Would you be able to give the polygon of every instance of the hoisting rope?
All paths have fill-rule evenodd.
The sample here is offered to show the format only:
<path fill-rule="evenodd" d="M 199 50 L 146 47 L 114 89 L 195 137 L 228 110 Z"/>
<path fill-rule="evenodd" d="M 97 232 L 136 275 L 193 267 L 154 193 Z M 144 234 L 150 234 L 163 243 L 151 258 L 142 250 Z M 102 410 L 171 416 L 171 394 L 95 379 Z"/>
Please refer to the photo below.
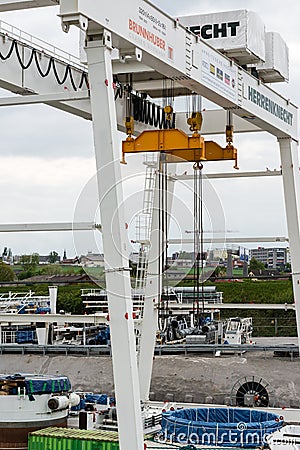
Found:
<path fill-rule="evenodd" d="M 198 161 L 193 165 L 194 173 L 194 190 L 193 207 L 194 205 L 193 230 L 194 256 L 194 281 L 193 304 L 193 311 L 194 315 L 197 319 L 197 325 L 199 326 L 200 313 L 199 300 L 201 291 L 202 302 L 201 309 L 201 313 L 204 314 L 204 253 L 203 230 L 203 180 L 202 171 L 203 167 L 202 162 Z M 201 112 L 202 108 L 202 97 L 194 93 L 191 96 L 187 97 L 187 106 L 188 118 L 187 122 L 190 126 L 190 130 L 197 134 L 201 128 L 202 120 L 202 116 Z"/>
<path fill-rule="evenodd" d="M 194 314 L 197 318 L 198 325 L 199 325 L 200 309 L 199 305 L 200 293 L 202 298 L 201 313 L 204 314 L 204 260 L 203 224 L 203 179 L 202 172 L 203 166 L 201 162 L 196 162 L 193 167 L 194 171 L 194 228 L 193 232 L 194 248 L 194 284 L 193 307 Z"/>
<path fill-rule="evenodd" d="M 161 253 L 159 256 L 159 265 L 162 275 L 159 290 L 161 294 L 161 302 L 159 318 L 159 326 L 161 331 L 164 331 L 166 326 L 165 320 L 169 309 L 169 300 L 168 277 L 167 271 L 168 269 L 168 227 L 169 223 L 168 214 L 168 175 L 166 158 L 164 153 L 160 153 L 159 170 L 159 232 L 159 248 L 161 249 Z M 175 113 L 173 112 L 174 98 L 174 81 L 166 78 L 163 81 L 162 95 L 163 99 L 163 109 L 153 104 L 161 114 L 161 124 L 165 129 L 170 128 L 175 128 Z"/>
<path fill-rule="evenodd" d="M 72 70 L 72 66 L 69 64 L 66 65 L 64 74 L 61 79 L 59 75 L 56 66 L 56 62 L 61 62 L 46 53 L 42 53 L 34 48 L 30 47 L 26 45 L 26 48 L 31 50 L 31 53 L 27 62 L 28 63 L 23 63 L 18 44 L 18 40 L 13 40 L 10 48 L 8 52 L 5 56 L 0 52 L 0 59 L 4 61 L 8 60 L 12 56 L 14 49 L 16 54 L 17 59 L 22 69 L 24 70 L 28 69 L 31 65 L 33 61 L 35 62 L 38 72 L 42 78 L 48 77 L 52 68 L 53 73 L 58 84 L 61 85 L 65 83 L 69 76 L 69 79 L 73 89 L 76 91 L 81 88 L 85 85 L 87 89 L 89 89 L 88 76 L 87 72 L 83 71 L 79 71 L 81 74 L 81 78 L 77 87 L 73 76 Z M 49 56 L 49 59 L 47 67 L 45 71 L 42 70 L 40 64 L 39 59 L 41 55 Z"/>
<path fill-rule="evenodd" d="M 165 154 L 162 152 L 160 156 L 158 178 L 159 200 L 159 216 L 158 220 L 159 240 L 159 245 L 158 247 L 161 251 L 158 257 L 159 271 L 162 275 L 159 279 L 159 291 L 161 294 L 161 299 L 159 311 L 159 327 L 160 331 L 164 331 L 166 325 L 165 320 L 167 311 L 169 307 L 168 288 L 167 273 L 166 273 L 168 266 L 167 244 L 168 238 L 168 183 L 167 164 L 165 161 Z"/>

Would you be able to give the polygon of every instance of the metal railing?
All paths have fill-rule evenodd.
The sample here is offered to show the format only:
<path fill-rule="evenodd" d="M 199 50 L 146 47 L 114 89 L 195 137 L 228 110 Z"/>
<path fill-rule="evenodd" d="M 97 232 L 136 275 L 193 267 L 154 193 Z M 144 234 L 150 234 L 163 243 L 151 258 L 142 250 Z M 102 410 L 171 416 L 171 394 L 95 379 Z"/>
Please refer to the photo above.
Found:
<path fill-rule="evenodd" d="M 9 38 L 14 39 L 28 46 L 37 50 L 46 55 L 51 56 L 58 60 L 71 65 L 76 68 L 82 71 L 86 71 L 86 68 L 80 61 L 78 57 L 67 52 L 47 42 L 35 37 L 28 33 L 20 29 L 1 20 L 0 21 L 0 33 Z"/>
<path fill-rule="evenodd" d="M 165 345 L 156 345 L 155 350 L 156 355 L 178 354 L 205 353 L 210 353 L 214 354 L 218 351 L 227 353 L 231 352 L 237 354 L 243 354 L 243 352 L 262 352 L 266 353 L 275 352 L 288 355 L 292 358 L 296 357 L 299 353 L 299 349 L 297 345 L 291 344 L 264 345 L 232 344 L 184 344 Z M 67 355 L 71 354 L 94 355 L 111 355 L 111 347 L 108 345 L 58 345 L 16 344 L 0 344 L 0 355 L 5 354 L 40 354 L 44 355 L 49 354 L 63 354 Z"/>

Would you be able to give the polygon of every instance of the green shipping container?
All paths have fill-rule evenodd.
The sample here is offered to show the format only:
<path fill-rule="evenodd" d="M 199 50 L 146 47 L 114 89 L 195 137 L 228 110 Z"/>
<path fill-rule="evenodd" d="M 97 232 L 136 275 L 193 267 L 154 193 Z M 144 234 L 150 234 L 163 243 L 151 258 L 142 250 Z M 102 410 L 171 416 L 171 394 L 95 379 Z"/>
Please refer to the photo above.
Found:
<path fill-rule="evenodd" d="M 114 432 L 95 430 L 83 430 L 68 428 L 51 427 L 29 433 L 28 440 L 28 450 L 119 450 L 118 434 Z"/>

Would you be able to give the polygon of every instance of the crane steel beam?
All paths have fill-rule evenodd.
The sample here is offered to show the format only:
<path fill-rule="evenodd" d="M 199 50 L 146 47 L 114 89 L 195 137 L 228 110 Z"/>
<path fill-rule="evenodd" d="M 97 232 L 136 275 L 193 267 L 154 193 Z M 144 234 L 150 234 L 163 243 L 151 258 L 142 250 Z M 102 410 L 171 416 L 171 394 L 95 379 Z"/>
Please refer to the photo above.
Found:
<path fill-rule="evenodd" d="M 90 106 L 89 101 L 89 94 L 87 90 L 83 91 L 51 93 L 47 94 L 38 94 L 38 93 L 29 95 L 17 96 L 0 98 L 0 106 L 6 107 L 13 106 L 18 106 L 36 104 L 45 104 L 86 119 L 91 120 Z"/>
<path fill-rule="evenodd" d="M 282 170 L 267 170 L 265 171 L 240 172 L 217 173 L 209 173 L 207 174 L 203 173 L 204 179 L 221 179 L 240 178 L 263 177 L 267 177 L 282 176 Z M 179 181 L 183 181 L 194 180 L 194 174 L 183 174 L 181 175 L 172 175 L 171 178 Z"/>
<path fill-rule="evenodd" d="M 295 304 L 273 304 L 265 303 L 267 304 L 251 303 L 212 303 L 204 302 L 204 307 L 208 310 L 219 310 L 228 309 L 265 310 L 295 310 Z M 184 310 L 191 311 L 193 308 L 193 303 L 178 303 L 174 304 L 169 302 L 169 309 L 173 311 L 181 310 L 180 311 Z"/>
<path fill-rule="evenodd" d="M 33 93 L 30 95 L 21 95 L 10 97 L 6 97 L 0 98 L 0 107 L 17 106 L 36 104 L 42 103 L 73 114 L 78 115 L 90 120 L 92 119 L 89 102 L 90 96 L 87 90 L 72 92 L 51 92 L 43 94 Z M 209 110 L 203 111 L 203 124 L 201 130 L 201 135 L 225 134 L 226 110 L 218 110 Z M 234 129 L 235 134 L 251 132 L 259 132 L 261 130 L 252 124 L 245 121 L 237 116 L 233 115 Z M 116 101 L 116 107 L 119 131 L 127 131 L 124 124 L 125 110 L 122 102 Z M 189 134 L 190 133 L 186 118 L 186 113 L 181 112 L 176 114 L 176 123 L 178 128 Z M 146 129 L 153 129 L 153 126 L 136 122 L 135 127 L 135 135 L 137 135 Z M 72 105 L 68 105 L 69 102 L 74 102 L 78 102 L 75 109 Z M 82 100 L 85 100 L 82 110 L 80 113 L 80 105 Z"/>
<path fill-rule="evenodd" d="M 64 223 L 40 223 L 18 224 L 0 224 L 0 233 L 17 232 L 47 232 L 54 231 L 52 232 L 63 231 L 86 231 L 97 230 L 101 231 L 101 225 L 90 222 L 78 222 L 74 223 L 70 222 Z"/>
<path fill-rule="evenodd" d="M 225 130 L 227 122 L 227 112 L 223 109 L 215 109 L 211 110 L 206 110 L 202 112 L 203 120 L 202 126 L 200 131 L 201 135 L 214 135 L 221 134 L 225 135 Z M 232 116 L 232 123 L 235 135 L 237 133 L 261 132 L 262 130 L 253 123 L 247 120 L 234 114 Z M 190 130 L 189 126 L 187 123 L 187 112 L 176 112 L 176 127 L 189 134 Z"/>
<path fill-rule="evenodd" d="M 210 110 L 206 110 L 202 112 L 203 120 L 202 126 L 200 131 L 201 135 L 224 135 L 224 146 L 225 144 L 226 111 L 221 109 L 214 109 Z M 235 134 L 246 133 L 261 132 L 262 130 L 253 124 L 234 114 L 233 115 L 233 125 Z M 119 131 L 126 132 L 124 121 L 124 117 L 126 117 L 126 111 L 125 102 L 118 100 L 116 103 L 116 109 Z M 187 123 L 187 113 L 183 112 L 176 112 L 176 127 L 187 134 L 191 134 L 189 126 Z M 140 122 L 135 121 L 134 134 L 135 136 L 145 130 L 155 129 L 156 128 L 148 124 L 147 125 Z"/>
<path fill-rule="evenodd" d="M 42 103 L 47 104 L 51 106 L 59 107 L 59 102 L 68 101 L 89 100 L 89 95 L 88 91 L 78 91 L 76 92 L 67 92 L 43 94 L 36 94 L 21 96 L 17 96 L 0 98 L 0 106 L 15 106 L 28 105 Z"/>
<path fill-rule="evenodd" d="M 22 69 L 16 58 L 10 58 L 6 61 L 0 76 L 0 87 L 21 94 L 21 96 L 0 99 L 0 106 L 21 105 L 27 105 L 35 103 L 43 103 L 89 120 L 92 120 L 88 89 L 72 93 L 72 87 L 67 84 L 60 88 L 54 81 L 51 75 L 41 81 L 33 75 L 37 68 Z M 77 77 L 78 71 L 86 72 L 86 66 L 81 63 L 79 59 L 61 50 L 48 45 L 44 49 L 44 42 L 4 22 L 0 22 L 0 33 L 4 35 L 0 45 L 0 52 L 7 55 L 13 39 L 18 42 L 20 55 L 24 51 L 23 47 L 34 48 L 39 52 L 43 49 L 43 59 L 54 57 L 59 73 L 64 71 L 66 62 Z M 226 111 L 222 109 L 203 111 L 203 122 L 201 134 L 223 134 L 226 126 Z M 134 73 L 145 70 L 149 75 L 154 70 L 135 60 L 122 64 L 117 58 L 113 63 L 113 74 L 126 73 Z M 261 131 L 256 125 L 233 114 L 233 125 L 235 133 L 256 132 Z M 125 100 L 119 98 L 116 102 L 118 129 L 125 132 L 124 119 L 126 115 Z M 177 127 L 184 131 L 189 133 L 185 112 L 178 112 L 176 116 Z M 153 129 L 153 126 L 135 122 L 135 136 L 146 129 Z M 64 90 L 67 86 L 69 91 Z"/>
<path fill-rule="evenodd" d="M 93 324 L 95 325 L 103 323 L 107 323 L 107 314 L 103 313 L 91 315 L 82 315 L 74 314 L 76 315 L 48 314 L 5 314 L 1 313 L 0 316 L 0 324 L 2 327 L 6 323 L 17 325 L 17 324 L 40 323 L 56 323 L 60 324 L 67 323 L 80 323 Z"/>
<path fill-rule="evenodd" d="M 22 104 L 22 96 L 27 97 L 23 104 L 38 103 L 47 103 L 52 106 L 69 113 L 91 120 L 91 110 L 87 87 L 84 82 L 80 92 L 74 92 L 74 86 L 68 76 L 63 84 L 59 85 L 53 69 L 50 71 L 47 77 L 43 78 L 38 75 L 38 69 L 34 60 L 26 70 L 22 68 L 14 50 L 11 55 L 1 67 L 0 82 L 0 87 L 13 93 L 20 94 L 20 97 L 6 98 L 1 100 L 3 106 L 15 105 Z M 38 60 L 42 66 L 49 66 L 51 57 L 53 59 L 57 74 L 63 74 L 67 70 L 71 71 L 75 85 L 79 86 L 83 73 L 87 72 L 85 66 L 81 64 L 79 59 L 55 47 L 51 46 L 47 43 L 25 33 L 15 27 L 0 21 L 0 51 L 2 55 L 7 55 L 11 50 L 13 45 L 17 45 L 18 53 L 24 63 L 30 59 L 33 49 L 40 55 Z M 46 96 L 38 98 L 37 94 Z"/>
<path fill-rule="evenodd" d="M 59 4 L 59 0 L 1 0 L 0 3 L 0 12 L 4 12 L 16 10 L 20 10 L 39 7 L 54 6 Z"/>
<path fill-rule="evenodd" d="M 228 236 L 225 238 L 218 238 L 213 236 L 210 238 L 204 238 L 202 242 L 206 243 L 258 243 L 263 242 L 261 243 L 274 242 L 287 242 L 289 241 L 288 237 L 252 237 L 254 238 L 246 237 L 232 237 Z M 193 244 L 195 240 L 191 239 L 187 239 L 183 238 L 184 239 L 169 239 L 167 243 L 175 245 L 177 244 L 179 245 L 188 244 Z"/>
<path fill-rule="evenodd" d="M 107 313 L 100 313 L 84 315 L 72 314 L 16 314 L 8 314 L 2 313 L 0 316 L 0 327 L 8 324 L 12 325 L 36 323 L 45 323 L 70 324 L 78 323 L 81 324 L 91 324 L 95 325 L 102 324 L 109 324 L 109 318 Z M 140 325 L 142 319 L 138 318 L 133 320 L 135 325 L 136 326 Z"/>
<path fill-rule="evenodd" d="M 64 30 L 67 31 L 71 25 L 75 25 L 93 35 L 102 34 L 108 38 L 111 46 L 118 49 L 121 55 L 130 55 L 135 54 L 137 60 L 155 70 L 156 76 L 152 73 L 151 77 L 144 73 L 133 75 L 133 88 L 135 89 L 134 82 L 147 81 L 147 86 L 151 85 L 152 78 L 156 84 L 158 78 L 167 77 L 174 80 L 190 91 L 201 95 L 225 109 L 232 109 L 236 114 L 277 137 L 291 137 L 298 141 L 297 128 L 297 107 L 254 77 L 230 60 L 215 50 L 147 0 L 132 0 L 130 9 L 125 1 L 118 4 L 118 15 L 108 2 L 102 2 L 101 7 L 93 0 L 80 1 L 76 0 L 60 0 L 60 14 Z M 229 86 L 217 81 L 215 77 L 210 77 L 210 64 L 214 64 L 218 60 L 218 66 L 230 76 L 231 82 Z"/>

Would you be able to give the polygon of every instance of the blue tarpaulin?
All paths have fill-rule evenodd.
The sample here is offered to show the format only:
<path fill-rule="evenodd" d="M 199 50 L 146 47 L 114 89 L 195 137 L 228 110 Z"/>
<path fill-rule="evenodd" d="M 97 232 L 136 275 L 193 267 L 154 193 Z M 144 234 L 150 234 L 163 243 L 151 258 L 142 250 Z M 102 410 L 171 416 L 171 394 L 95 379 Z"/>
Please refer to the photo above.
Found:
<path fill-rule="evenodd" d="M 27 394 L 33 394 L 54 393 L 66 392 L 71 389 L 71 385 L 69 379 L 64 376 L 59 376 L 57 377 L 37 379 L 25 379 L 25 385 Z"/>
<path fill-rule="evenodd" d="M 229 447 L 246 447 L 251 448 L 264 445 L 266 436 L 271 433 L 282 427 L 284 421 L 275 414 L 257 410 L 233 408 L 193 408 L 164 412 L 162 419 L 162 426 L 161 437 L 170 441 L 184 444 L 205 445 L 215 445 Z"/>
<path fill-rule="evenodd" d="M 0 375 L 0 380 L 21 380 L 23 381 L 28 395 L 35 395 L 49 393 L 57 393 L 66 392 L 71 389 L 71 384 L 67 376 L 45 375 L 16 374 L 7 376 L 5 375 Z"/>
<path fill-rule="evenodd" d="M 35 341 L 36 339 L 36 334 L 35 330 L 20 330 L 16 332 L 16 342 L 19 343 L 30 343 Z"/>
<path fill-rule="evenodd" d="M 86 403 L 91 403 L 96 404 L 107 405 L 108 399 L 109 401 L 109 405 L 115 405 L 115 399 L 114 397 L 110 397 L 106 394 L 86 394 L 84 398 L 81 398 L 79 405 L 76 406 L 71 408 L 74 411 L 76 411 L 84 409 L 86 405 Z"/>
<path fill-rule="evenodd" d="M 105 405 L 107 404 L 108 395 L 104 394 L 86 394 L 85 398 L 86 402 L 93 403 L 95 403 Z M 110 404 L 113 403 L 115 403 L 115 399 L 111 397 L 109 400 Z"/>

